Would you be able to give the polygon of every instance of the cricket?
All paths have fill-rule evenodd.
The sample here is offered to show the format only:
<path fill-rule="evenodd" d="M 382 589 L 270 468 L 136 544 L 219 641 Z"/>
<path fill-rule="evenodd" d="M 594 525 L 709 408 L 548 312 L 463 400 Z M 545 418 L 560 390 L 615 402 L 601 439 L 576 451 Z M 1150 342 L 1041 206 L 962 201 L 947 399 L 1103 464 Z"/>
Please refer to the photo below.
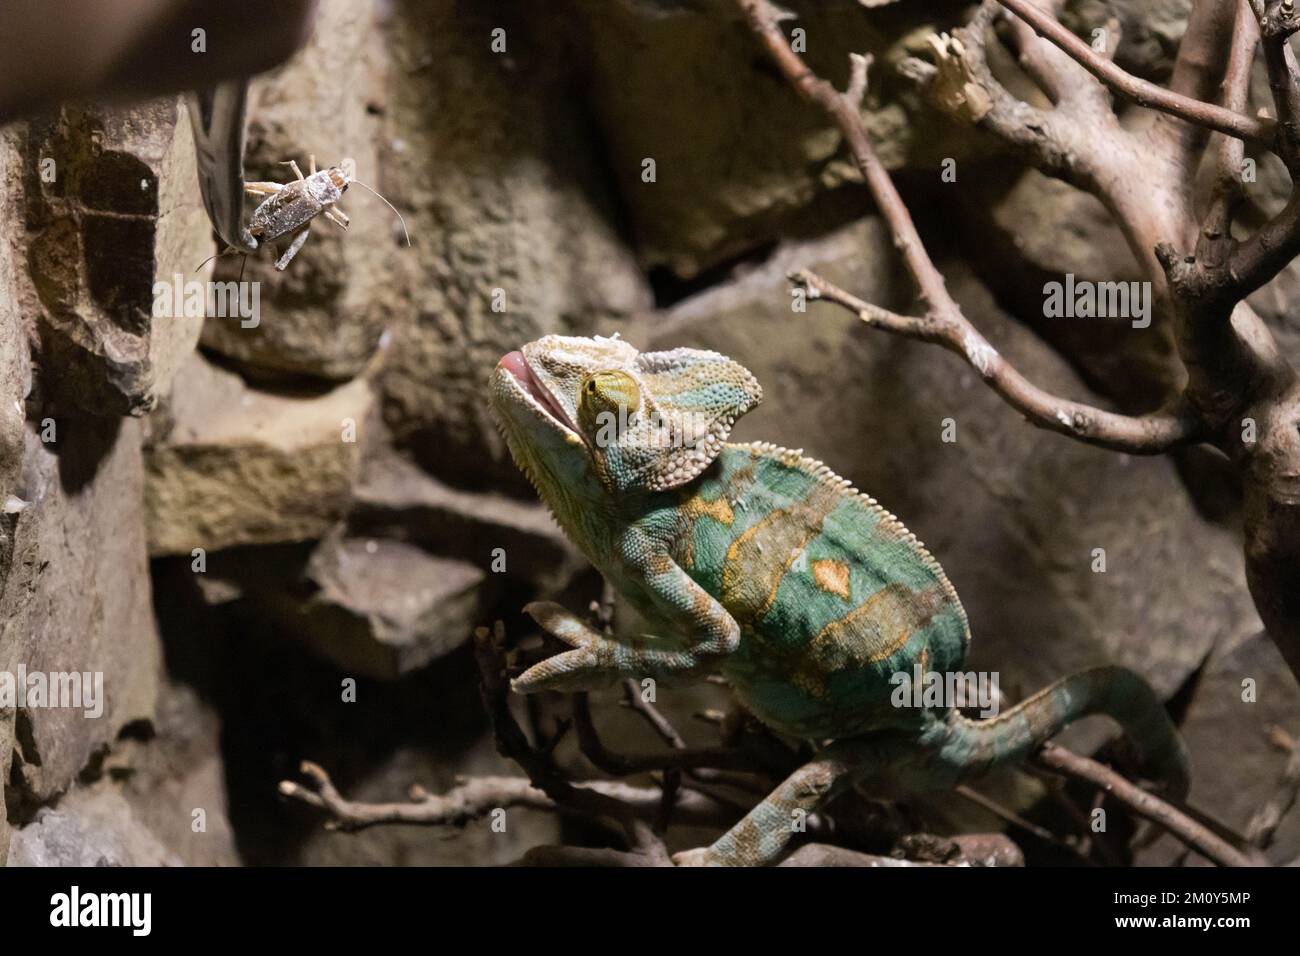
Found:
<path fill-rule="evenodd" d="M 289 159 L 282 164 L 290 167 L 296 179 L 288 184 L 266 181 L 245 182 L 245 191 L 250 195 L 267 197 L 255 209 L 247 229 L 254 248 L 263 243 L 271 243 L 278 248 L 281 240 L 287 239 L 287 246 L 275 261 L 276 271 L 285 270 L 305 244 L 310 234 L 312 222 L 320 215 L 346 230 L 351 220 L 337 205 L 349 186 L 355 184 L 367 189 L 393 210 L 402 226 L 407 245 L 410 246 L 410 236 L 400 212 L 384 197 L 371 187 L 349 175 L 341 165 L 317 170 L 315 155 L 309 155 L 309 175 L 304 176 L 295 159 Z"/>

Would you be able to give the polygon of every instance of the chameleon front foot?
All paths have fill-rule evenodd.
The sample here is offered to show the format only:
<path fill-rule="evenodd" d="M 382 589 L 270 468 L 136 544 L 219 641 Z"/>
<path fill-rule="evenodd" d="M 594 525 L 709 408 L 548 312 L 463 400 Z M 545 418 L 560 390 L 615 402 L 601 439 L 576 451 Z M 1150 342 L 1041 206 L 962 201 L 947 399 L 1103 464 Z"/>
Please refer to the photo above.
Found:
<path fill-rule="evenodd" d="M 715 664 L 734 648 L 740 632 L 734 623 L 715 626 L 713 631 L 686 649 L 663 649 L 645 646 L 652 638 L 639 638 L 628 644 L 613 640 L 592 628 L 581 618 L 552 602 L 534 602 L 523 608 L 542 628 L 574 648 L 536 664 L 512 683 L 512 688 L 521 693 L 532 693 L 540 690 L 579 691 L 599 689 L 624 678 L 642 679 L 647 677 L 666 681 L 695 676 L 704 668 Z"/>
<path fill-rule="evenodd" d="M 512 689 L 517 693 L 528 694 L 546 690 L 569 692 L 597 689 L 613 683 L 623 676 L 616 666 L 620 645 L 591 628 L 579 618 L 561 606 L 550 602 L 532 602 L 523 609 L 546 631 L 574 648 L 551 657 L 531 667 L 511 683 Z"/>

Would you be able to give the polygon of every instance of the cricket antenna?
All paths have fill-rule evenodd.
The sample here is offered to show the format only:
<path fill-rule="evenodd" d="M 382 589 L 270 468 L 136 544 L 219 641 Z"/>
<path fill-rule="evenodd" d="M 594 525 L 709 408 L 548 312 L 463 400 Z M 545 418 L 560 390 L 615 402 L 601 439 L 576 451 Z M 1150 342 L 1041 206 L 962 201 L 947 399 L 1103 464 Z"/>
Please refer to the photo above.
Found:
<path fill-rule="evenodd" d="M 197 265 L 193 271 L 196 273 L 203 268 L 203 266 L 214 259 L 226 254 L 224 252 L 220 252 L 211 256 L 210 256 Z"/>
<path fill-rule="evenodd" d="M 196 274 L 206 264 L 216 258 L 240 252 L 236 247 L 231 246 L 222 251 L 210 256 L 199 264 L 194 271 Z M 241 280 L 243 270 L 241 265 Z M 247 254 L 244 253 L 246 263 Z"/>
<path fill-rule="evenodd" d="M 403 228 L 408 247 L 411 245 L 409 234 L 403 218 L 401 214 L 395 206 L 373 188 L 358 180 L 352 178 L 351 184 L 359 185 L 371 192 L 387 205 L 397 216 Z"/>

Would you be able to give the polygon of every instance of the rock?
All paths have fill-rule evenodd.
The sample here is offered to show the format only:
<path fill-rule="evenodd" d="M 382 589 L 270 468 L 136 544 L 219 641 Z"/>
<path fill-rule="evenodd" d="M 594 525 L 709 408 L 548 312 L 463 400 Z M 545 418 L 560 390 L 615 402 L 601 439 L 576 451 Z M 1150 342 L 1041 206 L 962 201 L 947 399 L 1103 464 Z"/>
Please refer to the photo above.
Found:
<path fill-rule="evenodd" d="M 518 774 L 518 767 L 496 753 L 491 728 L 479 701 L 478 670 L 470 648 L 465 645 L 392 682 L 346 672 L 325 658 L 310 653 L 246 602 L 207 607 L 185 558 L 155 560 L 159 583 L 158 617 L 172 671 L 218 712 L 226 792 L 242 861 L 249 865 L 465 864 L 488 865 L 509 862 L 531 845 L 557 840 L 560 824 L 554 814 L 509 810 L 505 832 L 494 832 L 489 818 L 458 827 L 378 827 L 355 833 L 327 832 L 323 813 L 279 795 L 276 784 L 283 779 L 301 780 L 299 763 L 310 759 L 328 771 L 340 792 L 352 799 L 375 801 L 404 800 L 415 783 L 434 793 L 450 789 L 461 775 Z M 216 573 L 224 573 L 221 562 L 238 559 L 235 551 L 216 555 Z M 355 692 L 344 696 L 340 683 L 352 677 Z M 158 740 L 168 736 L 160 719 Z"/>
<path fill-rule="evenodd" d="M 652 305 L 649 286 L 619 235 L 619 217 L 587 111 L 573 90 L 571 52 L 557 42 L 553 17 L 539 26 L 517 5 L 510 9 L 477 9 L 447 0 L 396 5 L 388 29 L 394 74 L 401 77 L 382 104 L 386 134 L 381 188 L 406 216 L 415 248 L 395 250 L 390 263 L 392 345 L 377 376 L 384 417 L 396 440 L 436 477 L 464 488 L 494 487 L 526 496 L 527 488 L 509 459 L 485 399 L 484 382 L 501 355 L 549 332 L 583 332 L 601 318 L 627 315 Z M 507 53 L 491 51 L 492 30 L 506 30 Z"/>
<path fill-rule="evenodd" d="M 187 866 L 235 866 L 241 863 L 229 814 L 225 763 L 221 749 L 221 725 L 216 711 L 190 686 L 170 681 L 161 686 L 155 719 L 148 725 L 120 738 L 101 766 L 102 777 L 93 784 L 97 788 L 115 788 L 130 806 L 133 818 L 149 830 L 167 850 Z"/>
<path fill-rule="evenodd" d="M 1119 19 L 1121 40 L 1115 56 L 1116 62 L 1129 72 L 1156 82 L 1166 82 L 1172 70 L 1193 0 L 1078 0 L 1070 4 L 1062 21 L 1082 36 L 1092 39 L 1094 30 L 1104 26 L 1113 17 Z"/>
<path fill-rule="evenodd" d="M 1075 443 L 1026 424 L 967 367 L 946 351 L 868 329 L 834 306 L 813 303 L 806 314 L 794 313 L 786 273 L 807 266 L 871 302 L 903 309 L 910 291 L 896 286 L 889 238 L 876 220 L 867 220 L 810 243 L 782 248 L 762 268 L 682 303 L 656 324 L 646 323 L 638 333 L 657 348 L 692 345 L 721 350 L 752 369 L 764 388 L 764 404 L 737 423 L 734 440 L 764 440 L 806 449 L 900 516 L 945 566 L 969 613 L 974 637 L 971 666 L 999 671 L 1002 687 L 1019 698 L 1078 667 L 1107 660 L 1130 665 L 1148 677 L 1165 696 L 1174 693 L 1217 643 L 1229 643 L 1259 628 L 1244 582 L 1238 543 L 1232 533 L 1202 521 L 1188 501 L 1169 459 L 1135 459 Z M 940 262 L 950 288 L 998 350 L 1032 381 L 1059 394 L 1088 401 L 1088 391 L 1062 361 L 1031 333 L 1008 319 L 967 269 L 955 262 Z M 1099 547 L 1105 551 L 1105 573 L 1093 573 Z M 957 430 L 954 443 L 941 440 L 948 422 Z M 1194 575 L 1185 557 L 1197 554 Z"/>
<path fill-rule="evenodd" d="M 14 259 L 9 252 L 14 236 L 0 230 L 0 612 L 8 612 L 17 598 L 9 583 L 13 559 L 15 514 L 7 504 L 21 500 L 11 496 L 21 474 L 24 446 L 24 416 L 23 403 L 30 388 L 30 365 L 25 325 L 17 306 L 18 293 Z M 7 187 L 21 167 L 17 129 L 0 130 L 0 223 L 21 221 L 16 215 L 18 192 Z M 9 765 L 13 749 L 14 711 L 0 707 L 0 781 L 9 780 Z M 9 839 L 9 827 L 4 809 L 4 792 L 0 786 L 0 864 L 6 859 Z M 0 642 L 0 669 L 11 670 L 13 663 L 7 657 L 17 649 Z M 16 581 L 16 589 L 24 585 Z"/>
<path fill-rule="evenodd" d="M 1181 728 L 1192 758 L 1190 804 L 1241 835 L 1246 834 L 1254 814 L 1276 799 L 1289 753 L 1270 739 L 1278 729 L 1293 741 L 1300 741 L 1300 693 L 1273 643 L 1262 632 L 1216 654 L 1209 660 L 1193 691 Z M 1283 865 L 1300 857 L 1300 813 L 1293 805 L 1280 824 L 1267 854 L 1276 865 Z M 1138 853 L 1137 864 L 1157 866 L 1178 865 L 1187 852 L 1181 843 L 1166 835 Z M 1194 854 L 1189 860 L 1203 862 Z"/>
<path fill-rule="evenodd" d="M 38 867 L 158 866 L 180 866 L 182 861 L 158 841 L 154 835 L 136 819 L 129 804 L 116 790 L 105 789 L 96 791 L 74 791 L 55 808 L 41 808 L 32 823 L 14 832 L 8 865 Z"/>
<path fill-rule="evenodd" d="M 147 458 L 146 510 L 151 554 L 187 554 L 197 547 L 210 552 L 239 545 L 300 541 L 323 536 L 344 513 L 359 465 L 372 394 L 362 378 L 321 393 L 292 395 L 249 388 L 240 377 L 196 355 L 189 358 L 171 402 L 155 423 L 161 433 L 152 441 Z"/>
<path fill-rule="evenodd" d="M 1111 397 L 1124 408 L 1144 412 L 1160 406 L 1186 379 L 1168 325 L 1154 317 L 1149 328 L 1132 328 L 1132 318 L 1046 317 L 1047 283 L 1065 282 L 1067 273 L 1082 282 L 1137 282 L 1144 279 L 1127 243 L 1102 204 L 1090 195 L 1030 169 L 1009 184 L 991 169 L 967 176 L 968 184 L 959 194 L 967 236 L 964 247 L 1001 303 L 1076 366 L 1088 384 Z"/>
<path fill-rule="evenodd" d="M 390 680 L 420 668 L 462 643 L 505 590 L 519 595 L 559 592 L 588 567 L 543 508 L 493 492 L 460 491 L 441 483 L 384 445 L 382 432 L 368 433 L 360 459 L 344 469 L 331 455 L 348 446 L 336 438 L 337 414 L 295 410 L 287 397 L 249 390 L 237 377 L 197 358 L 172 401 L 154 417 L 161 433 L 149 451 L 149 509 L 155 554 L 189 555 L 194 547 L 205 548 L 203 573 L 190 572 L 207 605 L 235 604 L 302 640 L 345 671 Z M 364 379 L 336 389 L 364 395 Z M 211 408 L 229 409 L 237 422 L 211 415 Z M 298 446 L 327 463 L 313 467 Z M 310 401 L 340 403 L 328 397 Z"/>
<path fill-rule="evenodd" d="M 28 343 L 28 327 L 19 304 L 20 287 L 18 259 L 8 251 L 17 247 L 17 236 L 8 230 L 0 230 L 0 505 L 8 498 L 21 470 L 24 426 L 24 403 L 31 388 L 31 365 Z M 19 178 L 22 165 L 19 131 L 15 128 L 0 131 L 0 223 L 17 223 L 22 221 L 20 192 L 7 185 Z M 3 579 L 4 564 L 0 561 L 0 583 Z"/>
<path fill-rule="evenodd" d="M 802 100 L 776 72 L 731 0 L 675 4 L 630 3 L 625 0 L 570 0 L 580 24 L 579 41 L 591 62 L 593 103 L 609 149 L 614 178 L 632 217 L 639 255 L 647 267 L 660 267 L 679 279 L 692 279 L 721 262 L 760 250 L 797 225 L 824 221 L 843 222 L 846 213 L 866 209 L 865 189 L 835 190 L 858 175 L 843 157 L 840 135 L 818 108 Z M 848 80 L 850 52 L 874 54 L 878 65 L 872 71 L 867 124 L 883 162 L 892 169 L 907 166 L 937 170 L 943 157 L 967 158 L 990 146 L 969 131 L 933 116 L 891 66 L 906 53 L 919 53 L 924 35 L 961 23 L 961 4 L 902 3 L 868 13 L 857 0 L 804 0 L 781 4 L 799 15 L 782 28 L 805 30 L 806 59 L 813 70 L 842 89 Z M 646 182 L 645 161 L 654 160 L 654 181 Z"/>
<path fill-rule="evenodd" d="M 8 866 L 187 866 L 240 865 L 225 807 L 225 781 L 217 745 L 219 729 L 211 713 L 186 688 L 167 688 L 160 703 L 159 735 L 145 740 L 130 739 L 118 742 L 102 766 L 103 775 L 85 786 L 74 787 L 56 806 L 40 808 L 31 822 L 14 833 Z M 194 721 L 186 730 L 180 726 L 183 721 Z"/>
<path fill-rule="evenodd" d="M 0 711 L 0 773 L 4 773 L 4 779 L 8 779 L 14 744 L 13 732 L 14 728 L 12 712 Z M 0 814 L 0 866 L 5 865 L 9 855 L 11 840 L 11 830 L 6 814 Z M 5 797 L 0 787 L 0 810 L 4 810 Z"/>
<path fill-rule="evenodd" d="M 33 403 L 31 431 L 25 421 L 33 381 L 29 347 L 40 313 L 27 271 L 26 200 L 20 185 L 25 141 L 21 125 L 0 132 L 0 672 L 13 681 L 22 672 L 77 671 L 103 674 L 100 718 L 86 718 L 84 708 L 0 708 L 0 862 L 8 852 L 10 821 L 26 820 L 37 805 L 63 793 L 82 768 L 128 723 L 151 714 L 159 656 L 152 617 L 139 501 L 143 483 L 138 423 L 57 415 Z M 178 330 L 161 330 L 151 345 L 159 350 Z M 159 234 L 173 235 L 171 226 L 154 223 Z M 165 377 L 164 363 L 152 366 L 152 375 Z"/>
<path fill-rule="evenodd" d="M 438 554 L 471 563 L 485 570 L 522 578 L 534 584 L 540 593 L 556 592 L 566 588 L 588 563 L 563 534 L 542 504 L 522 502 L 492 491 L 464 491 L 442 483 L 403 458 L 393 454 L 374 454 L 365 459 L 348 518 L 349 533 L 355 537 L 376 536 L 410 541 Z"/>
<path fill-rule="evenodd" d="M 482 621 L 481 590 L 485 572 L 466 562 L 436 557 L 406 542 L 370 539 L 330 539 L 313 553 L 304 575 L 314 593 L 304 601 L 288 589 L 260 586 L 257 580 L 246 580 L 243 593 L 268 617 L 348 673 L 392 680 L 422 667 L 461 645 Z"/>
<path fill-rule="evenodd" d="M 110 744 L 123 726 L 152 716 L 161 655 L 153 620 L 141 503 L 143 484 L 139 422 L 83 418 L 57 421 L 56 440 L 47 445 L 34 435 L 28 435 L 23 478 L 13 493 L 27 504 L 6 519 L 11 546 L 8 578 L 0 602 L 0 660 L 12 670 L 21 665 L 27 674 L 88 673 L 97 691 L 102 676 L 101 716 L 84 716 L 96 703 L 84 698 L 85 706 L 21 706 L 16 716 L 16 749 L 6 794 L 10 815 L 24 813 L 62 793 L 97 753 Z"/>
<path fill-rule="evenodd" d="M 569 587 L 588 565 L 540 505 L 528 504 L 491 492 L 475 493 L 449 488 L 397 455 L 370 447 L 346 519 L 319 544 L 305 543 L 275 547 L 240 547 L 207 555 L 206 572 L 192 575 L 208 606 L 234 604 L 301 640 L 346 672 L 390 681 L 423 667 L 461 644 L 476 626 L 491 618 L 489 609 L 508 595 L 522 603 L 528 594 L 556 594 Z"/>
<path fill-rule="evenodd" d="M 256 326 L 212 318 L 204 324 L 202 343 L 263 378 L 305 375 L 336 381 L 357 376 L 376 347 L 393 305 L 388 263 L 405 252 L 395 215 L 364 188 L 351 188 L 340 205 L 352 221 L 346 231 L 321 217 L 312 226 L 311 237 L 286 272 L 275 271 L 273 252 L 259 251 L 244 264 L 237 258 L 221 259 L 215 278 L 228 282 L 246 267 L 246 280 L 260 283 L 261 319 Z M 314 153 L 320 168 L 347 163 L 353 177 L 381 189 L 377 143 L 382 139 L 382 106 L 386 97 L 387 66 L 372 6 L 329 0 L 319 5 L 312 39 L 286 66 L 256 79 L 250 93 L 246 179 L 288 183 L 294 176 L 284 161 L 295 159 L 305 176 L 309 172 L 308 157 Z"/>
<path fill-rule="evenodd" d="M 56 116 L 29 122 L 22 145 L 22 220 L 26 226 L 18 302 L 21 314 L 35 317 L 41 358 L 43 397 L 62 410 L 109 416 L 144 414 L 165 394 L 178 367 L 197 341 L 202 319 L 154 315 L 154 283 L 192 274 L 206 254 L 210 227 L 198 197 L 197 174 L 188 117 L 175 96 L 128 109 L 65 108 Z"/>

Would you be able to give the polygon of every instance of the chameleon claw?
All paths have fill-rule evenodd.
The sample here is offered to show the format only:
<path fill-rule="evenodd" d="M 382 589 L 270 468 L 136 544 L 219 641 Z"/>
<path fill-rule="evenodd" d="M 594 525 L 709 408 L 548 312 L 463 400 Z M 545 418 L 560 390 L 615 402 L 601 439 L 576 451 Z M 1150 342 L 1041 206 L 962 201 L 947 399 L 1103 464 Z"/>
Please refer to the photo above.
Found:
<path fill-rule="evenodd" d="M 699 867 L 722 866 L 722 862 L 710 847 L 698 847 L 673 854 L 672 859 L 674 865 L 681 867 Z"/>
<path fill-rule="evenodd" d="M 518 694 L 530 694 L 548 690 L 563 692 L 575 692 L 600 689 L 617 681 L 621 675 L 611 667 L 611 655 L 588 647 L 584 647 L 558 654 L 534 665 L 517 678 L 511 681 L 511 689 Z"/>
<path fill-rule="evenodd" d="M 608 640 L 592 629 L 579 618 L 562 606 L 553 602 L 539 601 L 530 603 L 522 609 L 544 630 L 574 648 L 590 647 L 603 643 Z"/>
<path fill-rule="evenodd" d="M 611 685 L 626 674 L 624 669 L 619 666 L 628 653 L 626 648 L 590 627 L 585 621 L 562 606 L 553 602 L 539 601 L 525 605 L 524 610 L 545 631 L 573 648 L 555 655 L 534 665 L 512 682 L 512 690 L 524 694 L 547 690 L 573 692 L 598 689 Z"/>

